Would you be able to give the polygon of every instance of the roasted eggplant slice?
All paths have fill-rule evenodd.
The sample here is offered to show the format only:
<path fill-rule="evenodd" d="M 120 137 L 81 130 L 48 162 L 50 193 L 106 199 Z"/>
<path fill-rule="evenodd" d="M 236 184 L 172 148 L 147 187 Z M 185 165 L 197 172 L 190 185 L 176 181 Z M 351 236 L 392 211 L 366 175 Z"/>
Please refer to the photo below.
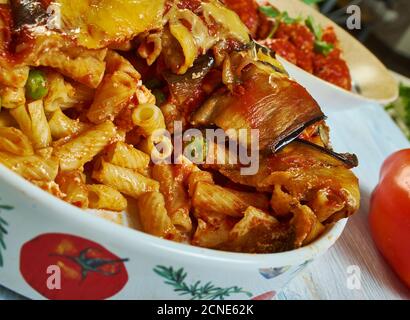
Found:
<path fill-rule="evenodd" d="M 327 154 L 343 162 L 347 168 L 351 169 L 357 167 L 359 164 L 358 158 L 355 154 L 345 153 L 337 153 L 327 148 L 322 147 L 318 145 L 305 140 L 299 139 L 297 139 L 297 142 L 308 145 L 321 151 L 322 152 Z"/>
<path fill-rule="evenodd" d="M 259 172 L 253 176 L 242 175 L 240 168 L 227 165 L 213 166 L 223 175 L 235 183 L 255 188 L 260 191 L 273 192 L 272 206 L 276 213 L 282 214 L 288 212 L 297 204 L 307 204 L 315 213 L 321 222 L 327 222 L 350 216 L 358 210 L 360 202 L 360 196 L 358 180 L 350 169 L 353 164 L 358 164 L 353 155 L 340 155 L 315 145 L 297 140 L 288 145 L 278 152 L 267 156 L 261 156 L 259 164 Z M 280 203 L 278 194 L 287 196 L 287 210 L 279 209 Z"/>
<path fill-rule="evenodd" d="M 269 149 L 274 152 L 298 137 L 303 130 L 314 123 L 324 119 L 325 117 L 317 103 L 303 87 L 294 81 L 279 73 L 270 73 L 254 64 L 250 64 L 242 72 L 239 84 L 232 91 L 228 91 L 223 94 L 219 93 L 210 98 L 212 104 L 207 103 L 197 111 L 192 120 L 193 125 L 215 125 L 227 131 L 231 129 L 237 130 L 248 129 L 248 136 L 247 143 L 250 144 L 250 129 L 259 129 L 259 150 Z"/>
<path fill-rule="evenodd" d="M 27 0 L 10 0 L 10 4 L 12 11 L 14 23 L 14 27 L 16 32 L 25 26 L 35 26 L 44 23 L 47 17 L 47 12 L 42 2 L 43 1 Z"/>
<path fill-rule="evenodd" d="M 193 92 L 199 89 L 202 81 L 211 69 L 214 64 L 214 58 L 209 55 L 205 55 L 199 58 L 198 58 L 194 66 L 189 69 L 184 75 L 177 75 L 173 73 L 169 72 L 165 72 L 163 75 L 165 79 L 168 84 L 169 89 L 172 96 L 172 100 L 179 105 L 183 105 L 187 100 L 191 98 Z"/>

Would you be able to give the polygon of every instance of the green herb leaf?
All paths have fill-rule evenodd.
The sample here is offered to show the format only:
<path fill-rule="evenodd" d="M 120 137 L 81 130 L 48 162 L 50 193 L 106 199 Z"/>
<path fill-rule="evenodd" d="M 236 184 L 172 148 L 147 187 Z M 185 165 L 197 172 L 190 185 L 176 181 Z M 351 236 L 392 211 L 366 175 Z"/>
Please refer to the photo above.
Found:
<path fill-rule="evenodd" d="M 330 43 L 323 41 L 315 41 L 315 51 L 322 54 L 326 56 L 332 52 L 334 48 L 334 45 Z"/>
<path fill-rule="evenodd" d="M 322 41 L 323 31 L 320 25 L 317 24 L 314 19 L 313 16 L 309 15 L 307 19 L 305 20 L 305 24 L 311 31 L 314 35 L 316 40 Z"/>
<path fill-rule="evenodd" d="M 165 279 L 164 283 L 173 287 L 175 292 L 176 292 L 181 296 L 187 295 L 190 296 L 191 300 L 222 300 L 226 297 L 228 297 L 233 294 L 244 294 L 251 298 L 252 294 L 250 292 L 246 291 L 239 287 L 235 286 L 226 288 L 216 287 L 210 281 L 204 284 L 200 281 L 196 281 L 195 283 L 190 285 L 185 282 L 187 275 L 183 268 L 176 271 L 171 267 L 168 268 L 163 266 L 156 266 L 153 270 L 155 273 Z"/>
<path fill-rule="evenodd" d="M 280 12 L 278 10 L 271 6 L 260 6 L 259 8 L 260 12 L 261 12 L 267 16 L 267 17 L 274 18 L 278 18 L 276 17 L 280 16 Z"/>
<path fill-rule="evenodd" d="M 281 14 L 281 21 L 282 21 L 286 24 L 293 24 L 298 22 L 298 19 L 291 18 L 288 13 L 289 12 L 285 11 Z"/>
<path fill-rule="evenodd" d="M 303 0 L 304 2 L 305 3 L 309 5 L 314 5 L 319 3 L 325 0 Z"/>

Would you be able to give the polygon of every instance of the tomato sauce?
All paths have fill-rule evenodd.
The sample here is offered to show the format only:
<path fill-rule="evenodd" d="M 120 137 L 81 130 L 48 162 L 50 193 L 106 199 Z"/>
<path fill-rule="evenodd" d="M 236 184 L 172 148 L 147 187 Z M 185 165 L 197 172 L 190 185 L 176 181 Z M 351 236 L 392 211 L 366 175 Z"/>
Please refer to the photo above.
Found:
<path fill-rule="evenodd" d="M 264 44 L 287 60 L 308 72 L 313 74 L 324 80 L 350 91 L 352 87 L 350 73 L 347 65 L 341 56 L 341 51 L 338 47 L 338 41 L 333 29 L 330 27 L 325 30 L 322 40 L 332 44 L 336 47 L 327 55 L 315 52 L 314 45 L 314 34 L 305 26 L 297 23 L 293 24 L 280 23 L 280 24 L 273 38 L 263 41 Z"/>
<path fill-rule="evenodd" d="M 309 28 L 302 23 L 297 22 L 291 23 L 280 22 L 275 31 L 276 20 L 268 17 L 259 11 L 257 2 L 254 0 L 224 0 L 225 4 L 231 9 L 236 12 L 249 29 L 252 35 L 264 45 L 268 47 L 290 62 L 296 65 L 306 71 L 324 80 L 350 91 L 352 88 L 352 82 L 349 69 L 345 61 L 343 60 L 337 37 L 332 27 L 324 28 L 321 40 L 334 46 L 333 50 L 327 55 L 315 51 L 315 36 Z"/>

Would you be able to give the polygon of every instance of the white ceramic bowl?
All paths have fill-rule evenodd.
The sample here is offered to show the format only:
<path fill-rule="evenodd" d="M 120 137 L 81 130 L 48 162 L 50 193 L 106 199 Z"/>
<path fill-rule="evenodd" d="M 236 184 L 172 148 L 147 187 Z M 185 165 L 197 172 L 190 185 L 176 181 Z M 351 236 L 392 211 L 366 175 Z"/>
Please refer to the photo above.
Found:
<path fill-rule="evenodd" d="M 398 89 L 397 82 L 391 74 L 382 63 L 370 51 L 351 35 L 329 19 L 313 8 L 305 4 L 299 0 L 270 0 L 271 3 L 281 11 L 287 11 L 291 17 L 301 16 L 306 18 L 310 15 L 314 17 L 315 21 L 323 26 L 333 26 L 336 34 L 340 42 L 340 46 L 343 52 L 343 58 L 347 63 L 352 77 L 353 83 L 360 91 L 356 93 L 348 91 L 321 79 L 286 61 L 285 59 L 278 57 L 292 78 L 305 87 L 309 92 L 317 101 L 326 114 L 362 107 L 367 104 L 387 104 L 397 99 L 398 95 Z"/>
<path fill-rule="evenodd" d="M 0 251 L 4 262 L 0 270 L 0 283 L 5 286 L 29 298 L 42 299 L 46 296 L 63 297 L 65 292 L 73 289 L 65 288 L 65 282 L 62 280 L 60 289 L 53 287 L 44 296 L 33 288 L 33 283 L 45 286 L 41 281 L 54 274 L 44 266 L 36 270 L 35 265 L 42 265 L 42 259 L 52 257 L 46 248 L 52 246 L 56 236 L 50 238 L 50 234 L 57 234 L 59 241 L 56 245 L 63 243 L 67 234 L 91 240 L 96 246 L 100 245 L 119 257 L 129 259 L 118 269 L 124 282 L 114 295 L 103 297 L 116 299 L 199 299 L 219 298 L 218 293 L 225 299 L 272 299 L 282 288 L 314 259 L 333 245 L 342 232 L 346 224 L 345 220 L 338 222 L 319 239 L 310 245 L 300 249 L 283 253 L 260 255 L 229 253 L 195 247 L 160 239 L 129 228 L 123 227 L 86 213 L 52 196 L 0 165 L 0 203 L 3 207 L 0 212 L 0 224 L 8 233 L 2 236 L 7 249 L 1 247 Z M 80 291 L 74 293 L 74 297 L 83 299 L 94 298 L 102 286 L 109 285 L 116 279 L 100 275 L 98 283 L 84 281 L 79 283 Z M 194 289 L 184 295 L 174 290 L 178 287 L 175 283 L 167 285 L 164 271 L 177 276 L 177 271 L 182 269 L 178 284 L 193 285 L 200 280 L 196 288 L 203 287 L 209 282 L 208 289 L 209 295 L 201 296 Z M 32 252 L 26 252 L 30 248 L 36 248 L 35 239 L 50 239 L 43 246 Z M 25 246 L 26 253 L 22 257 L 22 250 Z M 31 257 L 28 261 L 27 254 Z"/>

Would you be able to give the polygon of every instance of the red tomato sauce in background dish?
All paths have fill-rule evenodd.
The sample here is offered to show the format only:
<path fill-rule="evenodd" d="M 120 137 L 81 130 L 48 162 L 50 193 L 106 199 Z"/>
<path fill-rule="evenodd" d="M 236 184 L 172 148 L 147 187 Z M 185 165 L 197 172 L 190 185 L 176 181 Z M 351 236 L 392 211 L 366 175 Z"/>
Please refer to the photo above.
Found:
<path fill-rule="evenodd" d="M 315 36 L 312 31 L 301 22 L 290 23 L 278 22 L 259 11 L 259 6 L 255 0 L 225 0 L 224 2 L 231 10 L 235 11 L 251 31 L 251 32 L 260 43 L 268 47 L 282 57 L 306 71 L 324 80 L 349 91 L 352 89 L 352 81 L 349 69 L 346 62 L 342 57 L 342 52 L 339 47 L 339 42 L 332 26 L 323 29 L 322 41 L 334 45 L 332 50 L 329 54 L 324 54 L 315 50 Z M 270 32 L 275 29 L 275 23 L 279 23 L 274 33 Z M 255 19 L 257 14 L 260 19 Z"/>

